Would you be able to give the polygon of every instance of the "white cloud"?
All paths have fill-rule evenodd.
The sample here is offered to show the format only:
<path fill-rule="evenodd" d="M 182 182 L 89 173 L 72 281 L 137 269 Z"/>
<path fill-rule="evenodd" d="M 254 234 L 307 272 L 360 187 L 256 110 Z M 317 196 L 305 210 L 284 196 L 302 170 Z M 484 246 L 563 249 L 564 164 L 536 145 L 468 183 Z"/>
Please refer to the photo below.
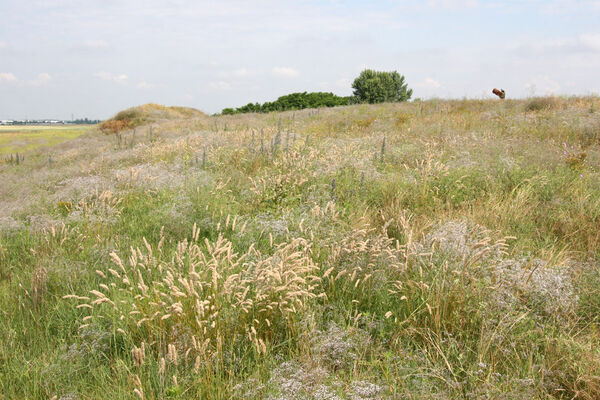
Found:
<path fill-rule="evenodd" d="M 116 75 L 108 72 L 102 71 L 101 71 L 94 74 L 93 75 L 98 78 L 120 84 L 126 84 L 128 80 L 128 76 L 125 74 L 120 74 Z"/>
<path fill-rule="evenodd" d="M 7 46 L 5 42 L 0 41 L 0 49 L 2 48 L 6 48 Z"/>
<path fill-rule="evenodd" d="M 530 96 L 537 95 L 548 95 L 555 94 L 561 89 L 561 85 L 546 75 L 542 76 L 537 76 L 530 80 L 530 82 L 525 85 L 525 89 L 528 91 Z"/>
<path fill-rule="evenodd" d="M 591 12 L 595 12 L 600 11 L 600 1 L 596 0 L 545 0 L 542 6 L 542 10 L 549 14 L 564 15 L 568 13 L 572 12 L 576 10 L 581 10 Z"/>
<path fill-rule="evenodd" d="M 140 81 L 136 86 L 138 89 L 145 90 L 153 89 L 157 86 L 155 84 L 147 82 L 148 81 Z"/>
<path fill-rule="evenodd" d="M 25 85 L 33 87 L 39 87 L 48 85 L 54 78 L 48 73 L 42 73 L 38 74 L 36 78 L 34 79 L 23 81 L 18 78 L 12 73 L 0 73 L 0 83 L 6 83 L 17 84 L 21 87 Z"/>
<path fill-rule="evenodd" d="M 272 73 L 277 76 L 286 77 L 291 78 L 299 76 L 299 72 L 293 68 L 289 67 L 275 67 L 272 69 Z"/>
<path fill-rule="evenodd" d="M 441 84 L 437 81 L 432 78 L 428 77 L 428 79 L 427 77 L 423 83 L 424 88 L 425 87 L 434 88 L 440 88 L 441 86 Z"/>
<path fill-rule="evenodd" d="M 241 68 L 232 72 L 232 75 L 238 77 L 247 77 L 251 75 L 251 72 L 249 71 L 245 68 Z"/>
<path fill-rule="evenodd" d="M 80 44 L 80 48 L 81 47 L 94 50 L 106 50 L 110 49 L 110 46 L 106 41 L 102 40 L 85 40 Z"/>
<path fill-rule="evenodd" d="M 51 82 L 53 78 L 50 74 L 46 73 L 40 73 L 36 78 L 27 82 L 28 85 L 36 87 L 48 85 Z"/>
<path fill-rule="evenodd" d="M 518 55 L 526 57 L 534 56 L 537 57 L 544 54 L 550 55 L 582 53 L 600 53 L 600 33 L 588 33 L 583 35 L 562 38 L 526 44 L 520 44 L 514 47 L 513 51 Z"/>
<path fill-rule="evenodd" d="M 427 3 L 428 7 L 432 8 L 455 9 L 473 8 L 479 6 L 478 0 L 429 0 Z"/>
<path fill-rule="evenodd" d="M 596 33 L 597 34 L 584 34 L 579 36 L 579 41 L 585 48 L 596 51 L 600 51 L 600 34 Z"/>
<path fill-rule="evenodd" d="M 232 77 L 239 78 L 248 78 L 248 77 L 256 75 L 256 71 L 251 71 L 244 67 L 230 71 L 221 71 L 217 72 L 217 76 L 220 78 L 228 78 Z"/>
<path fill-rule="evenodd" d="M 247 68 L 243 67 L 242 68 L 236 69 L 232 71 L 221 71 L 217 72 L 217 76 L 220 78 L 228 78 L 232 77 L 239 78 L 245 78 L 256 75 L 255 71 L 248 70 Z"/>
<path fill-rule="evenodd" d="M 83 56 L 105 56 L 113 53 L 114 48 L 110 44 L 104 40 L 84 40 L 74 44 L 71 48 L 71 52 L 78 55 Z"/>
<path fill-rule="evenodd" d="M 218 82 L 213 82 L 209 83 L 209 87 L 213 89 L 220 90 L 230 90 L 232 87 L 231 83 L 223 81 L 216 81 Z"/>
<path fill-rule="evenodd" d="M 335 84 L 337 87 L 347 89 L 351 87 L 352 81 L 351 79 L 347 78 L 341 78 L 337 80 L 336 79 Z"/>
<path fill-rule="evenodd" d="M 430 77 L 428 77 L 422 81 L 415 83 L 414 86 L 418 88 L 431 89 L 436 89 L 441 87 L 442 86 L 439 81 L 436 80 Z"/>
<path fill-rule="evenodd" d="M 4 82 L 9 83 L 14 83 L 18 82 L 18 80 L 16 76 L 14 74 L 10 73 L 1 73 L 0 71 L 0 83 Z"/>

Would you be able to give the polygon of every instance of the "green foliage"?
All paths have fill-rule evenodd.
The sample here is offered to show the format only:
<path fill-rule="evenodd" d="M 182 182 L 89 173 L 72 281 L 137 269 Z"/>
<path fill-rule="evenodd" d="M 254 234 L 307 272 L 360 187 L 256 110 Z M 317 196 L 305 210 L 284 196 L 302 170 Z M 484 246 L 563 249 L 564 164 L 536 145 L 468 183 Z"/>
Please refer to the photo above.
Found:
<path fill-rule="evenodd" d="M 463 399 L 600 398 L 600 353 L 593 350 L 600 339 L 600 182 L 596 117 L 589 114 L 590 101 L 562 100 L 560 111 L 545 109 L 539 116 L 525 114 L 529 100 L 496 102 L 466 100 L 356 106 L 295 115 L 296 136 L 280 134 L 273 125 L 280 115 L 216 117 L 204 126 L 196 119 L 153 121 L 160 140 L 112 153 L 111 137 L 88 135 L 54 149 L 55 166 L 45 173 L 46 151 L 28 153 L 29 164 L 1 170 L 0 268 L 0 399 L 114 399 L 423 398 Z M 302 107 L 306 96 L 284 96 L 279 105 Z M 81 177 L 81 166 L 94 166 L 91 184 Z M 206 127 L 227 121 L 229 128 L 212 133 Z M 96 194 L 99 178 L 112 192 Z M 15 197 L 33 200 L 17 208 Z M 208 163 L 186 161 L 205 155 Z M 256 103 L 241 108 L 252 112 Z"/>
<path fill-rule="evenodd" d="M 332 107 L 352 104 L 352 97 L 341 97 L 329 92 L 300 92 L 282 96 L 272 102 L 266 102 L 261 105 L 260 103 L 249 103 L 246 105 L 235 109 L 231 108 L 226 108 L 222 110 L 222 115 L 230 115 L 240 113 L 266 113 L 276 111 L 281 111 L 296 110 L 308 108 Z"/>
<path fill-rule="evenodd" d="M 222 110 L 222 114 L 225 115 L 232 115 L 236 113 L 236 110 L 232 108 L 225 108 Z"/>
<path fill-rule="evenodd" d="M 396 71 L 389 72 L 377 71 L 366 69 L 354 80 L 352 87 L 354 90 L 354 94 L 360 102 L 372 103 L 393 102 L 400 102 L 409 100 L 412 95 L 412 89 L 408 89 L 404 81 L 406 79 Z"/>
<path fill-rule="evenodd" d="M 298 92 L 282 96 L 273 102 L 257 103 L 250 103 L 237 108 L 223 108 L 222 115 L 231 115 L 241 113 L 260 113 L 277 112 L 310 108 L 332 107 L 363 103 L 401 102 L 409 100 L 412 95 L 412 89 L 408 89 L 405 78 L 396 71 L 388 72 L 376 71 L 366 69 L 355 80 L 352 86 L 354 90 L 354 96 L 338 96 L 330 92 Z"/>

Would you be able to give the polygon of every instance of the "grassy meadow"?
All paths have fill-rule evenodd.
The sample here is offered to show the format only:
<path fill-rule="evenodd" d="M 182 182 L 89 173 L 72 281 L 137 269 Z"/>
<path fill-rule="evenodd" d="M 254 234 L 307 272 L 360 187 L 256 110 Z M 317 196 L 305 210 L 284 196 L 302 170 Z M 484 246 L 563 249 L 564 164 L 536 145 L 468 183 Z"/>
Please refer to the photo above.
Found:
<path fill-rule="evenodd" d="M 0 156 L 13 153 L 21 153 L 44 147 L 52 146 L 75 138 L 89 131 L 94 126 L 86 125 L 25 125 L 23 126 L 0 126 Z"/>
<path fill-rule="evenodd" d="M 594 97 L 512 100 L 464 100 L 352 106 L 281 113 L 208 116 L 199 113 L 142 120 L 145 124 L 116 135 L 93 130 L 52 147 L 27 148 L 25 163 L 0 167 L 0 399 L 430 399 L 600 399 L 600 98 Z"/>

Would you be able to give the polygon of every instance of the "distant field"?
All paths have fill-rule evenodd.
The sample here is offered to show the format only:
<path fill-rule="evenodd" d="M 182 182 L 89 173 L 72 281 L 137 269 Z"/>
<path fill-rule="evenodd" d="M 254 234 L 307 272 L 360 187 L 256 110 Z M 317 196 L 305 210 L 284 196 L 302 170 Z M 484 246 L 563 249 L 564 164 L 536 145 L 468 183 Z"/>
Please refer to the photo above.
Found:
<path fill-rule="evenodd" d="M 94 125 L 79 125 L 59 126 L 37 125 L 31 125 L 29 126 L 0 126 L 0 154 L 7 154 L 19 152 L 24 152 L 41 147 L 55 145 L 75 138 L 85 133 L 94 127 Z"/>

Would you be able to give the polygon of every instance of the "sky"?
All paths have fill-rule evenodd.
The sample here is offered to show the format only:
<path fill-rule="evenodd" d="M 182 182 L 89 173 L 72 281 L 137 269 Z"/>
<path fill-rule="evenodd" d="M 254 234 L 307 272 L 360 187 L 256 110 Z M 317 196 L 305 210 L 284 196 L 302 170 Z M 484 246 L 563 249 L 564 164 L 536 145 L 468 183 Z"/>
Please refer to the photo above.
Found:
<path fill-rule="evenodd" d="M 0 0 L 0 119 L 81 118 L 105 119 L 125 108 L 149 102 L 194 107 L 209 113 L 219 112 L 222 108 L 275 100 L 279 96 L 298 91 L 330 91 L 340 95 L 352 95 L 351 83 L 364 68 L 400 72 L 414 91 L 413 98 L 492 98 L 493 87 L 504 88 L 509 98 L 537 95 L 587 95 L 600 93 L 600 0 L 390 0 L 370 1 L 348 0 L 230 0 L 213 1 L 195 0 Z"/>

